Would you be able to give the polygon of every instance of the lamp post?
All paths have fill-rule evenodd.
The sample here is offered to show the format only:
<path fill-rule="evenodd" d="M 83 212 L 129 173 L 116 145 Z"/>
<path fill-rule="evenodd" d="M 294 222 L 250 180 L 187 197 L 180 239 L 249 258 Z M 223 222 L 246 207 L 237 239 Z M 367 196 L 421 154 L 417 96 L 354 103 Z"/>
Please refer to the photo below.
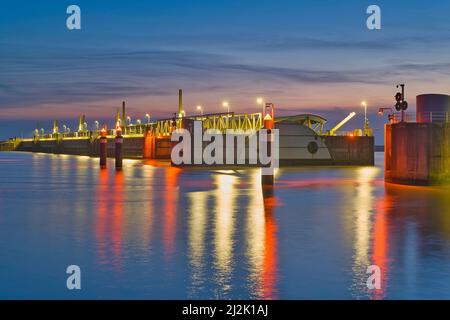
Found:
<path fill-rule="evenodd" d="M 142 128 L 141 127 L 141 120 L 139 119 L 136 120 L 137 128 L 138 133 L 141 133 Z"/>
<path fill-rule="evenodd" d="M 145 116 L 147 120 L 147 124 L 151 123 L 150 122 L 150 115 L 147 113 Z"/>
<path fill-rule="evenodd" d="M 364 131 L 365 133 L 368 128 L 367 119 L 367 103 L 366 101 L 362 101 L 361 105 L 364 107 Z"/>
<path fill-rule="evenodd" d="M 228 101 L 223 101 L 222 106 L 225 108 L 227 108 L 227 113 L 230 113 L 230 105 Z"/>
<path fill-rule="evenodd" d="M 198 105 L 197 108 L 197 109 L 200 113 L 203 117 L 203 110 L 202 106 Z"/>
<path fill-rule="evenodd" d="M 390 108 L 383 107 L 381 108 L 379 108 L 378 114 L 381 116 L 383 116 L 385 112 L 388 112 L 388 117 L 389 123 L 394 123 L 396 122 L 395 115 L 393 109 L 389 107 Z"/>

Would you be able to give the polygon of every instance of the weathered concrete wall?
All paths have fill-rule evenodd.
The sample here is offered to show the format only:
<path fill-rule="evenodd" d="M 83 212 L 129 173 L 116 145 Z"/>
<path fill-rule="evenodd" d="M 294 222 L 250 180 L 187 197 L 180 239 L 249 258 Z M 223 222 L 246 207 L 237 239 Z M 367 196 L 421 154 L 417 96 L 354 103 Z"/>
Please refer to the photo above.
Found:
<path fill-rule="evenodd" d="M 51 140 L 27 141 L 22 141 L 15 150 L 21 151 L 36 152 L 60 154 L 83 155 L 95 157 L 99 157 L 99 143 L 98 139 L 81 138 L 77 139 Z M 143 149 L 144 137 L 124 137 L 123 151 L 124 157 L 131 158 L 142 158 L 143 154 Z M 107 145 L 107 153 L 109 157 L 114 157 L 114 138 L 109 138 Z"/>
<path fill-rule="evenodd" d="M 154 158 L 157 159 L 171 159 L 172 143 L 169 137 L 165 139 L 156 139 L 155 142 L 155 154 Z"/>
<path fill-rule="evenodd" d="M 360 136 L 327 136 L 322 138 L 330 151 L 333 165 L 365 165 L 370 166 L 374 165 L 374 137 Z"/>
<path fill-rule="evenodd" d="M 385 126 L 385 180 L 391 182 L 407 184 L 420 185 L 440 184 L 450 182 L 450 128 L 449 124 L 426 123 L 399 123 Z"/>
<path fill-rule="evenodd" d="M 433 124 L 431 127 L 431 135 L 432 145 L 430 157 L 429 161 L 430 165 L 429 179 L 432 181 L 446 183 L 450 182 L 450 124 Z"/>

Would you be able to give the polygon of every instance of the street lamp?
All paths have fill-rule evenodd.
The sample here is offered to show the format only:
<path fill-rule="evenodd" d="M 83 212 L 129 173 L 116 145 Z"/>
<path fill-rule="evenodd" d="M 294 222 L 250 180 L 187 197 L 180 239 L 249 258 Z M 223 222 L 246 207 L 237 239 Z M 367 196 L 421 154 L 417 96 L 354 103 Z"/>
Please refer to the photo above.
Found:
<path fill-rule="evenodd" d="M 94 124 L 95 122 L 95 130 L 97 130 L 98 132 L 99 128 L 99 121 L 95 120 Z"/>
<path fill-rule="evenodd" d="M 367 130 L 368 126 L 367 121 L 367 103 L 366 101 L 362 101 L 361 105 L 364 107 L 364 130 Z"/>
<path fill-rule="evenodd" d="M 388 119 L 390 123 L 395 123 L 396 121 L 394 112 L 393 108 L 387 107 L 389 108 L 383 107 L 381 109 L 380 107 L 378 113 L 381 117 L 382 116 L 385 114 L 386 111 L 388 114 Z"/>
<path fill-rule="evenodd" d="M 150 122 L 150 115 L 147 113 L 145 116 L 147 120 L 147 124 L 151 123 Z"/>
<path fill-rule="evenodd" d="M 130 116 L 126 116 L 128 117 L 126 118 L 129 126 L 130 124 L 131 126 L 131 117 Z"/>
<path fill-rule="evenodd" d="M 137 129 L 140 134 L 142 130 L 141 125 L 141 120 L 139 119 L 136 120 L 137 128 Z"/>
<path fill-rule="evenodd" d="M 230 105 L 228 101 L 223 101 L 222 106 L 225 108 L 227 108 L 227 112 L 230 113 Z"/>
<path fill-rule="evenodd" d="M 199 110 L 201 114 L 203 117 L 203 110 L 202 106 L 198 105 L 197 108 L 198 112 Z"/>

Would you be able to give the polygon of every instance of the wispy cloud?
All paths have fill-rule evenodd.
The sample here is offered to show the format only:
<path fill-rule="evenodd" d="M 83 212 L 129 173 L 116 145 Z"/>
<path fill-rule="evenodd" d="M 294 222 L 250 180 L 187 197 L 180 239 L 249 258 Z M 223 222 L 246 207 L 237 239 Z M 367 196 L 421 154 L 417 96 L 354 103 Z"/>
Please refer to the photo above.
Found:
<path fill-rule="evenodd" d="M 64 52 L 44 54 L 31 54 L 23 53 L 15 55 L 0 54 L 2 73 L 0 77 L 0 85 L 1 107 L 24 106 L 29 104 L 60 103 L 79 101 L 96 101 L 108 98 L 151 95 L 162 96 L 171 94 L 173 87 L 180 83 L 194 90 L 209 90 L 226 86 L 231 88 L 259 81 L 265 82 L 278 81 L 303 84 L 358 83 L 378 83 L 377 77 L 372 77 L 374 72 L 342 70 L 338 71 L 329 71 L 311 68 L 291 68 L 252 64 L 236 63 L 237 59 L 226 55 L 204 53 L 188 51 L 153 50 L 155 51 L 123 51 L 99 53 L 78 53 Z"/>
<path fill-rule="evenodd" d="M 192 92 L 250 92 L 258 83 L 258 88 L 263 88 L 264 92 L 275 91 L 280 95 L 285 88 L 300 85 L 341 85 L 345 84 L 378 85 L 409 75 L 411 79 L 425 78 L 431 73 L 446 76 L 450 73 L 450 62 L 417 63 L 412 60 L 406 63 L 399 59 L 375 66 L 358 64 L 350 67 L 336 67 L 330 70 L 318 63 L 311 63 L 310 67 L 304 64 L 289 63 L 294 67 L 288 67 L 276 59 L 266 62 L 250 62 L 233 53 L 213 53 L 218 51 L 176 49 L 130 50 L 97 47 L 65 48 L 32 47 L 27 50 L 10 49 L 3 42 L 0 54 L 0 109 L 20 108 L 25 109 L 46 104 L 88 103 L 97 105 L 105 100 L 151 96 L 164 97 L 173 95 L 174 89 L 182 87 Z M 411 40 L 411 37 L 396 41 L 377 40 L 377 41 L 322 38 L 293 38 L 246 41 L 251 37 L 244 35 L 226 41 L 242 48 L 255 48 L 268 45 L 279 50 L 289 50 L 297 48 L 324 49 L 374 49 L 393 50 Z M 416 35 L 414 41 L 428 44 L 437 41 L 437 37 L 427 37 Z M 196 35 L 194 39 L 200 43 L 219 41 L 211 36 Z"/>

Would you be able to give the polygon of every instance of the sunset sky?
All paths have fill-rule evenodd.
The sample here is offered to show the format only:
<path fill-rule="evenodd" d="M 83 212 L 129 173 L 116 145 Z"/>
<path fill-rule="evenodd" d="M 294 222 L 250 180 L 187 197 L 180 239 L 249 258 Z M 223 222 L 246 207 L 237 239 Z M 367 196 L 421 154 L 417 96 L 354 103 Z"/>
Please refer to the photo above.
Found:
<path fill-rule="evenodd" d="M 0 35 L 0 138 L 31 134 L 37 122 L 48 129 L 54 117 L 74 128 L 78 114 L 85 113 L 89 122 L 98 119 L 112 121 L 116 109 L 123 99 L 127 101 L 129 112 L 133 119 L 142 118 L 147 111 L 154 117 L 170 117 L 177 109 L 177 89 L 184 88 L 185 108 L 188 113 L 195 113 L 195 106 L 201 104 L 207 113 L 224 111 L 220 101 L 229 100 L 233 111 L 254 112 L 261 110 L 254 101 L 260 95 L 277 106 L 277 114 L 316 113 L 328 118 L 331 126 L 353 110 L 360 114 L 347 128 L 363 126 L 361 100 L 368 100 L 371 121 L 379 140 L 383 121 L 376 114 L 379 107 L 393 106 L 396 83 L 407 83 L 407 97 L 413 110 L 417 93 L 450 93 L 450 1 L 354 1 L 240 0 L 88 1 L 5 1 L 1 4 Z M 371 31 L 366 28 L 366 8 L 371 4 L 380 5 L 382 12 L 382 30 Z M 74 3 L 81 7 L 82 29 L 71 31 L 66 28 L 66 7 Z"/>

